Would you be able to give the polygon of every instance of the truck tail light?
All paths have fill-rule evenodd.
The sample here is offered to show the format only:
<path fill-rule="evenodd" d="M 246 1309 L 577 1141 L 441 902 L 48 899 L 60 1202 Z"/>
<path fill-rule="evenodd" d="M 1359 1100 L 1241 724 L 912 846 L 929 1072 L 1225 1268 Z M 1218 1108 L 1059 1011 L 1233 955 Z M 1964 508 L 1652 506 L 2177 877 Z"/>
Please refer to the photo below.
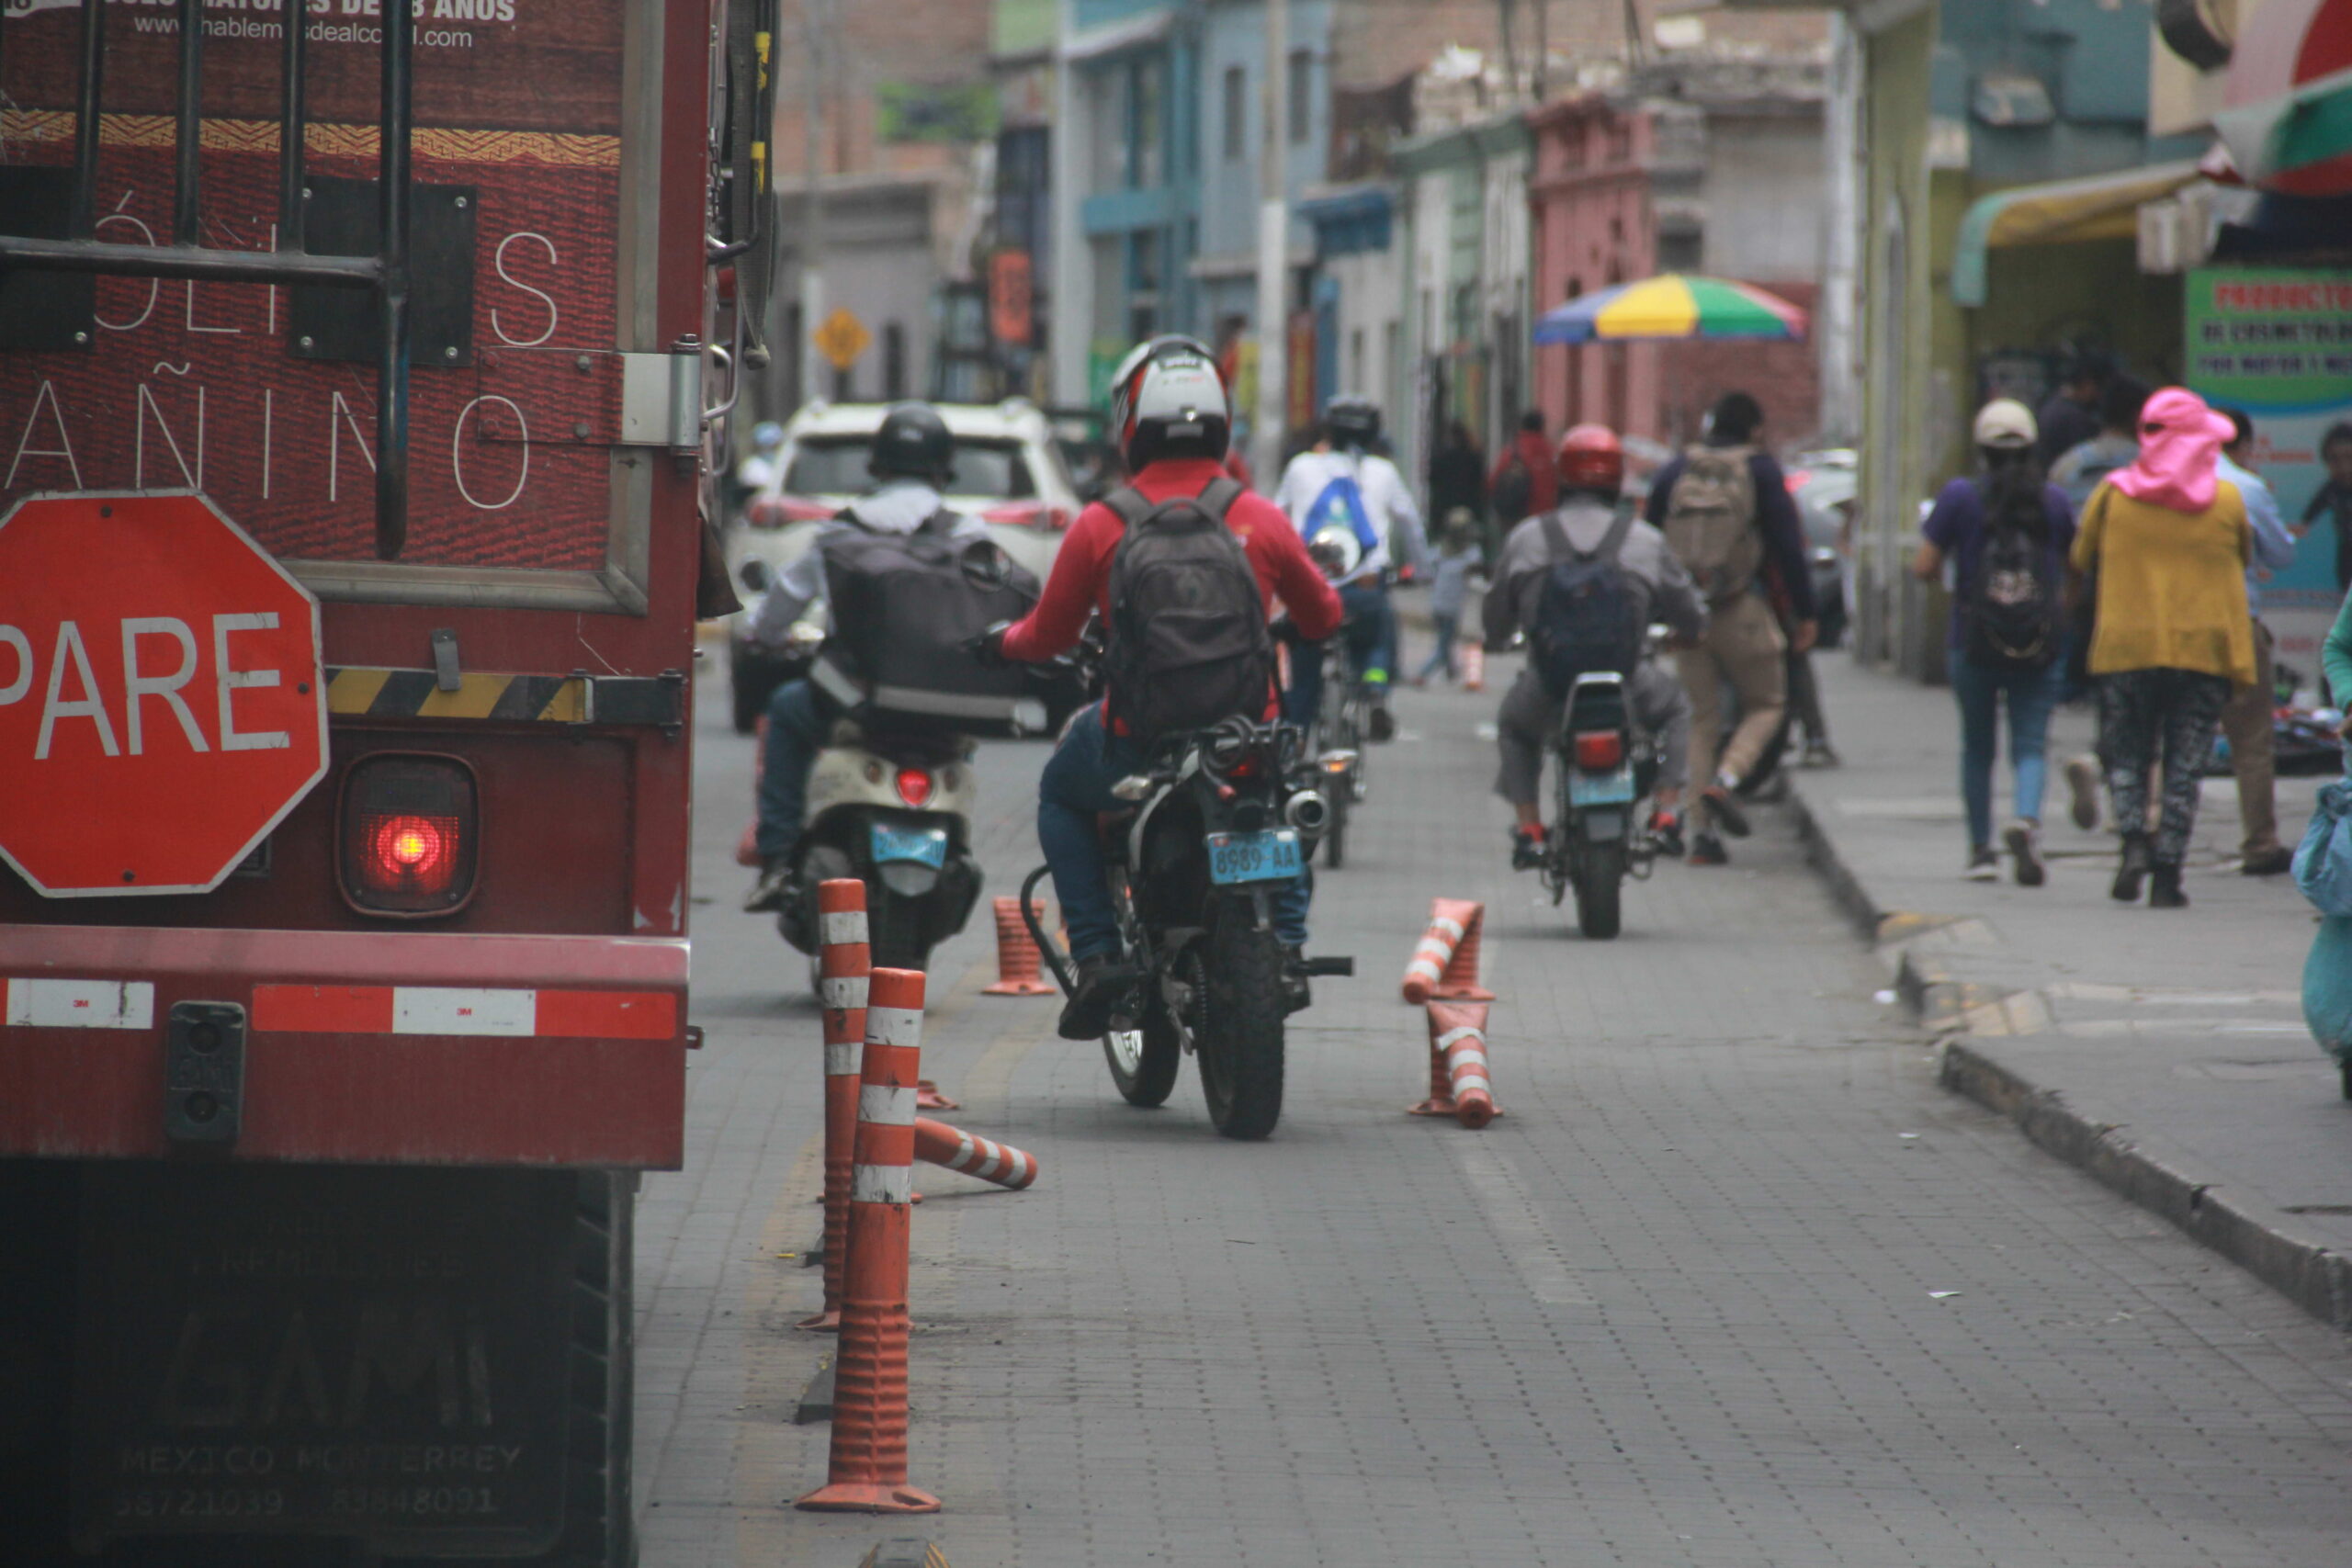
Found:
<path fill-rule="evenodd" d="M 896 777 L 896 789 L 902 800 L 910 807 L 922 807 L 933 795 L 933 782 L 928 771 L 918 768 L 907 767 L 899 769 Z"/>
<path fill-rule="evenodd" d="M 1609 730 L 1579 732 L 1575 736 L 1575 751 L 1577 767 L 1588 772 L 1604 772 L 1616 769 L 1623 761 L 1624 754 L 1623 739 L 1620 732 Z"/>
<path fill-rule="evenodd" d="M 340 877 L 345 897 L 356 908 L 372 914 L 415 917 L 451 913 L 469 899 L 476 885 L 479 829 L 477 791 L 471 771 L 456 758 L 380 755 L 358 761 L 346 775 L 341 814 Z"/>

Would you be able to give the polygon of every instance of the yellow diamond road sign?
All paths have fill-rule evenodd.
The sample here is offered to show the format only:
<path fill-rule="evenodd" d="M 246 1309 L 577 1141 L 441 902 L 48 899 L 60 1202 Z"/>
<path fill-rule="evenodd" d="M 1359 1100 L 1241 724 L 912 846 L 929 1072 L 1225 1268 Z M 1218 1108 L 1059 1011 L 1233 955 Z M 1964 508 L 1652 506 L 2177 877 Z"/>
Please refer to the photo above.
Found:
<path fill-rule="evenodd" d="M 845 307 L 839 307 L 831 313 L 814 334 L 813 343 L 837 370 L 846 371 L 870 344 L 870 335 L 857 317 Z"/>

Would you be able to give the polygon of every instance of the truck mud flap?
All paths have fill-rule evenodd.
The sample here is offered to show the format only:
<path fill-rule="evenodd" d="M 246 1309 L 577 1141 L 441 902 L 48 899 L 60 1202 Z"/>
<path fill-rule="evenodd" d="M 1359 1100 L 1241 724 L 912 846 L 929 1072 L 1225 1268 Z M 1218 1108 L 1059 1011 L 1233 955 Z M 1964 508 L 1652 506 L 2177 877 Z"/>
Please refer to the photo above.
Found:
<path fill-rule="evenodd" d="M 571 1474 L 575 1294 L 582 1287 L 582 1197 L 602 1172 L 132 1164 L 82 1167 L 72 1413 L 72 1533 L 84 1552 L 157 1536 L 342 1536 L 387 1555 L 525 1557 L 548 1552 L 566 1533 L 567 1492 L 590 1477 Z M 575 1495 L 573 1515 L 601 1512 Z"/>

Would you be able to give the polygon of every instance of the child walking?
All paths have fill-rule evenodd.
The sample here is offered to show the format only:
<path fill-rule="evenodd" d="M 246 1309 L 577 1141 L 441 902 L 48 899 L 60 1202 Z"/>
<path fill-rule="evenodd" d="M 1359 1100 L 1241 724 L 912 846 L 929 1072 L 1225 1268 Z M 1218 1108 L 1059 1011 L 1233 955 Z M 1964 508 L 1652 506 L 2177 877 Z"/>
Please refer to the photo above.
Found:
<path fill-rule="evenodd" d="M 1457 506 L 1447 511 L 1432 567 L 1430 607 L 1438 645 L 1413 680 L 1414 686 L 1425 686 L 1431 675 L 1442 667 L 1449 682 L 1458 680 L 1455 650 L 1474 573 L 1481 563 L 1476 515 L 1467 508 Z"/>

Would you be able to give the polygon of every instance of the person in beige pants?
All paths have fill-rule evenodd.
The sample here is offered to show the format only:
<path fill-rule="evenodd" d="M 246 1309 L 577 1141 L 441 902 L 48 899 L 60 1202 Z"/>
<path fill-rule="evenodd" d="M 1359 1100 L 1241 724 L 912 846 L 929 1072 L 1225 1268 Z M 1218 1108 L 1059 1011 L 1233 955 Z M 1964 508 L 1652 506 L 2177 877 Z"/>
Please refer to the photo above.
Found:
<path fill-rule="evenodd" d="M 1692 705 L 1689 749 L 1690 775 L 1693 780 L 1742 779 L 1755 767 L 1783 718 L 1786 708 L 1786 643 L 1769 602 L 1759 592 L 1746 592 L 1712 607 L 1708 626 L 1695 645 L 1677 651 L 1678 673 Z M 1709 791 L 1702 795 L 1697 812 L 1700 831 L 1716 824 L 1736 835 L 1745 835 L 1745 817 L 1728 792 Z M 1737 696 L 1738 723 L 1717 754 L 1723 726 L 1723 691 L 1727 686 Z"/>
<path fill-rule="evenodd" d="M 1787 709 L 1786 649 L 1810 649 L 1817 629 L 1801 520 L 1778 462 L 1760 446 L 1761 409 L 1752 395 L 1730 390 L 1710 408 L 1702 442 L 1662 466 L 1652 481 L 1643 513 L 1666 532 L 1670 546 L 1709 596 L 1710 625 L 1702 637 L 1678 652 L 1679 673 L 1692 705 L 1689 754 L 1691 783 L 1697 786 L 1690 858 L 1693 864 L 1718 865 L 1730 859 L 1716 829 L 1740 838 L 1750 829 L 1735 791 L 1758 762 Z M 1687 471 L 1716 499 L 1716 510 L 1697 547 L 1716 561 L 1684 557 L 1684 545 L 1675 543 L 1679 504 L 1684 519 L 1701 515 L 1688 491 L 1678 504 L 1677 489 Z M 1726 684 L 1739 702 L 1739 722 L 1718 756 Z M 1786 600 L 1789 637 L 1764 590 L 1769 581 Z M 1726 486 L 1722 476 L 1735 463 L 1747 471 Z M 1746 513 L 1745 535 L 1736 525 L 1741 511 Z"/>

